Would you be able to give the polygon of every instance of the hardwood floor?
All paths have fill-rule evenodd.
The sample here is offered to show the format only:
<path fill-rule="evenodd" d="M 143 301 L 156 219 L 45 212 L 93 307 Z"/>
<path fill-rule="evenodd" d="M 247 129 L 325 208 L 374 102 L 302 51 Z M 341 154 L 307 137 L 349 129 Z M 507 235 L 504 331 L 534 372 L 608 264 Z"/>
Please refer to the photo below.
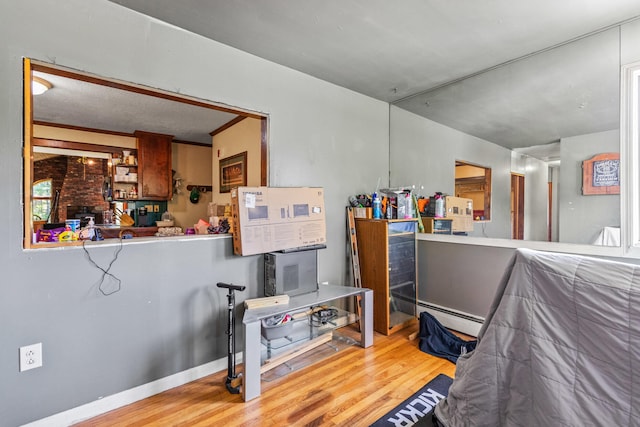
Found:
<path fill-rule="evenodd" d="M 76 426 L 307 426 L 368 426 L 441 372 L 453 378 L 456 366 L 447 360 L 431 356 L 419 350 L 417 339 L 409 342 L 408 335 L 417 330 L 417 325 L 387 337 L 374 332 L 374 345 L 366 349 L 356 346 L 351 346 L 317 363 L 269 382 L 262 381 L 262 396 L 244 403 L 240 395 L 231 395 L 225 387 L 226 370 L 170 390 L 83 422 Z M 338 330 L 341 334 L 357 338 L 359 334 L 351 325 Z"/>

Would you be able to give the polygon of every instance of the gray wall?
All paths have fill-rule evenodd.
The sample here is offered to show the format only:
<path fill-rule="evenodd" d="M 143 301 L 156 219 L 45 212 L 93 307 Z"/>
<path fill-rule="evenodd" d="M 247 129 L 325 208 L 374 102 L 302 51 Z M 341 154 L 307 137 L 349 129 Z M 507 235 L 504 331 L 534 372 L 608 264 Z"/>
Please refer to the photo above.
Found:
<path fill-rule="evenodd" d="M 418 266 L 419 300 L 439 305 L 482 317 L 486 316 L 504 270 L 516 249 L 510 248 L 500 248 L 488 246 L 478 246 L 450 243 L 427 241 L 418 241 L 418 249 L 419 259 Z"/>
<path fill-rule="evenodd" d="M 319 253 L 320 280 L 341 284 L 347 276 L 345 209 L 349 195 L 372 190 L 380 176 L 382 185 L 388 185 L 388 105 L 151 19 L 104 0 L 25 0 L 0 3 L 0 83 L 4 90 L 0 103 L 0 222 L 4 229 L 0 253 L 0 294 L 0 417 L 2 425 L 14 426 L 51 415 L 226 356 L 226 294 L 214 286 L 218 280 L 248 285 L 248 290 L 237 299 L 258 296 L 262 286 L 260 257 L 234 257 L 230 238 L 126 244 L 110 271 L 122 280 L 122 290 L 106 298 L 96 289 L 101 273 L 91 266 L 81 248 L 24 251 L 22 247 L 22 57 L 30 57 L 105 76 L 177 92 L 269 114 L 269 183 L 273 186 L 324 186 L 328 248 Z M 44 367 L 18 373 L 18 347 L 43 342 Z M 98 264 L 105 267 L 115 254 L 116 246 L 91 246 L 88 251 Z"/>
<path fill-rule="evenodd" d="M 559 228 L 559 242 L 590 244 L 605 226 L 620 227 L 620 195 L 582 195 L 582 179 L 583 175 L 582 162 L 591 158 L 595 155 L 609 152 L 620 153 L 620 139 L 618 130 L 565 138 L 561 139 L 561 162 L 558 194 Z"/>

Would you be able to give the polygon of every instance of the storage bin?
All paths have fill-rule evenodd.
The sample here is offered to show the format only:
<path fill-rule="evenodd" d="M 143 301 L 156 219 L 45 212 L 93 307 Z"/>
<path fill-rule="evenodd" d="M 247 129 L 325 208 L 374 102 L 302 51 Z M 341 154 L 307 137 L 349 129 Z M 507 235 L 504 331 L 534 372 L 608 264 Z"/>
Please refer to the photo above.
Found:
<path fill-rule="evenodd" d="M 265 339 L 270 340 L 282 338 L 288 335 L 292 332 L 294 322 L 292 318 L 285 322 L 271 326 L 269 326 L 269 319 L 262 319 L 261 331 L 262 335 Z"/>

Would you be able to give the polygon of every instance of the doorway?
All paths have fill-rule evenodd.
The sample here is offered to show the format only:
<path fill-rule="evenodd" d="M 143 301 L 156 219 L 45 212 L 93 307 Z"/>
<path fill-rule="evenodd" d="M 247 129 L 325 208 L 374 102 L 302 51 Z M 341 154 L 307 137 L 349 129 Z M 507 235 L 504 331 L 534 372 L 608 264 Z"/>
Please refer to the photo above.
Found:
<path fill-rule="evenodd" d="M 525 189 L 524 182 L 525 176 L 523 175 L 511 173 L 511 209 L 512 239 L 523 240 L 524 238 L 524 195 Z"/>

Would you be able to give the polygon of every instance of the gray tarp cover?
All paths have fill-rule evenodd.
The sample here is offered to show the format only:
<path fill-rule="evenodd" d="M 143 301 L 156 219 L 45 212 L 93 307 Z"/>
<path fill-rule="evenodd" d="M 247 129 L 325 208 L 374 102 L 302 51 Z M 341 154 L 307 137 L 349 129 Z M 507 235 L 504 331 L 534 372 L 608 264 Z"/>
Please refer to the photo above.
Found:
<path fill-rule="evenodd" d="M 440 423 L 450 426 L 640 426 L 640 266 L 580 256 L 522 250 L 518 250 L 504 274 L 488 315 L 479 333 L 476 350 L 458 358 L 455 378 L 447 397 L 438 404 L 435 411 Z"/>

